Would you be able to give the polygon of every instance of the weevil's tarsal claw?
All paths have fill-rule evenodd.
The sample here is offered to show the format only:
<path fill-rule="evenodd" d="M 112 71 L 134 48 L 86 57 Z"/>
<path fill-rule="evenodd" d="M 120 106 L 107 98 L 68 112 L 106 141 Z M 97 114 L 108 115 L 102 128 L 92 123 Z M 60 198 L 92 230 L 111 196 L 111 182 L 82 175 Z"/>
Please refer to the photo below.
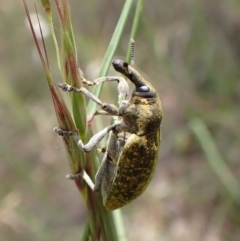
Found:
<path fill-rule="evenodd" d="M 63 130 L 58 127 L 54 127 L 53 131 L 57 133 L 58 135 L 63 136 L 71 136 L 75 133 L 72 131 L 65 131 Z"/>
<path fill-rule="evenodd" d="M 60 83 L 56 85 L 64 91 L 68 91 L 67 90 L 68 85 L 65 83 Z"/>
<path fill-rule="evenodd" d="M 58 127 L 54 127 L 53 130 L 54 132 L 61 136 L 63 136 L 63 130 L 62 130 Z"/>
<path fill-rule="evenodd" d="M 60 88 L 64 91 L 73 92 L 81 92 L 82 91 L 81 88 L 79 89 L 73 86 L 69 85 L 65 83 L 59 83 L 58 86 Z"/>
<path fill-rule="evenodd" d="M 66 178 L 71 180 L 75 180 L 79 179 L 83 177 L 83 172 L 76 174 L 68 174 L 67 173 Z"/>

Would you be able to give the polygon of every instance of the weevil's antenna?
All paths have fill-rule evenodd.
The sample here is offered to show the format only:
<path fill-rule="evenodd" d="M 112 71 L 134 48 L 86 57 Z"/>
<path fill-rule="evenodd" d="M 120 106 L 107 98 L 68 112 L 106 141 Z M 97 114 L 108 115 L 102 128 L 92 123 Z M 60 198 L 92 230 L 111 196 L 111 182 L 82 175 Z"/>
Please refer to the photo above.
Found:
<path fill-rule="evenodd" d="M 130 65 L 133 66 L 134 66 L 134 62 L 135 48 L 135 42 L 132 38 L 130 41 L 130 45 L 129 43 L 130 47 L 130 52 L 131 50 L 130 55 Z"/>

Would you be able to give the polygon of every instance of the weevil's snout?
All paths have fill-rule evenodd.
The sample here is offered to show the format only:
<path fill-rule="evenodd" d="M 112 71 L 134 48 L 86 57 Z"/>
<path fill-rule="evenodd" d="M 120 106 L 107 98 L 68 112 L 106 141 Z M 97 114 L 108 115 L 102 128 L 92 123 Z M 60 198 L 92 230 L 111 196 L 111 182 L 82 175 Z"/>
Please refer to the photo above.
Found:
<path fill-rule="evenodd" d="M 119 72 L 131 80 L 130 77 L 131 79 L 131 69 L 128 67 L 130 67 L 128 63 L 124 61 L 120 60 L 114 60 L 112 63 L 113 66 L 116 71 Z"/>
<path fill-rule="evenodd" d="M 125 76 L 134 84 L 136 88 L 133 93 L 133 95 L 148 98 L 155 97 L 156 93 L 155 89 L 153 88 L 151 84 L 147 81 L 131 66 L 126 62 L 121 60 L 114 60 L 112 63 L 113 66 L 116 71 L 119 72 Z"/>

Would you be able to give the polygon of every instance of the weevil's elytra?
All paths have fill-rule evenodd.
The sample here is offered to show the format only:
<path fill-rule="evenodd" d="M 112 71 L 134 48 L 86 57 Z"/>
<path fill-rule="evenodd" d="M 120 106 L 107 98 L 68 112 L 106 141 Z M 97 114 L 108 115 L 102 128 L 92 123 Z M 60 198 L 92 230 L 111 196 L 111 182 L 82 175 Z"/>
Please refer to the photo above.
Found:
<path fill-rule="evenodd" d="M 95 115 L 102 114 L 117 116 L 114 124 L 105 128 L 93 136 L 87 144 L 83 144 L 77 132 L 73 132 L 69 131 L 69 135 L 72 135 L 81 150 L 90 151 L 109 133 L 107 144 L 100 167 L 95 177 L 95 185 L 85 172 L 75 175 L 71 175 L 71 178 L 83 177 L 89 186 L 95 191 L 101 190 L 103 198 L 103 204 L 107 210 L 113 210 L 121 207 L 130 202 L 141 194 L 146 188 L 151 180 L 156 166 L 161 138 L 160 128 L 163 112 L 161 102 L 155 88 L 147 81 L 131 66 L 127 63 L 121 60 L 115 60 L 112 64 L 115 70 L 123 75 L 134 84 L 135 87 L 132 93 L 130 100 L 127 100 L 129 89 L 127 82 L 123 77 L 116 76 L 110 77 L 105 77 L 94 80 L 91 84 L 97 84 L 104 81 L 117 81 L 119 94 L 119 107 L 104 103 L 84 88 L 79 89 L 62 83 L 58 86 L 67 91 L 80 92 L 101 106 L 102 110 L 96 112 Z M 59 128 L 54 130 L 61 135 Z M 87 84 L 91 81 L 83 81 Z"/>
<path fill-rule="evenodd" d="M 103 191 L 103 198 L 104 206 L 109 210 L 113 210 L 123 206 L 140 195 L 146 188 L 151 179 L 155 169 L 157 161 L 157 156 L 159 147 L 160 137 L 160 132 L 156 133 L 158 134 L 152 133 L 142 137 L 133 134 L 129 137 L 119 158 L 120 162 L 118 164 L 115 177 L 111 183 L 111 186 L 107 183 Z M 149 144 L 152 146 L 149 148 Z"/>

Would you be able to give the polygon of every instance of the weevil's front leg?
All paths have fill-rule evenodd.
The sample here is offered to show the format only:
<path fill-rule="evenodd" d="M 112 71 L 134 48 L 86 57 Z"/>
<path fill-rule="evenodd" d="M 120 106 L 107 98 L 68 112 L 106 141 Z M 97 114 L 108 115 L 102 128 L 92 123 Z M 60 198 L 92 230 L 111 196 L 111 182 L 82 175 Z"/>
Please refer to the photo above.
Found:
<path fill-rule="evenodd" d="M 108 81 L 116 81 L 118 82 L 118 86 L 119 98 L 118 97 L 119 104 L 124 100 L 126 100 L 129 94 L 129 87 L 127 82 L 125 78 L 118 76 L 109 76 L 107 77 L 103 77 L 95 79 L 93 82 L 97 85 L 100 83 Z"/>
<path fill-rule="evenodd" d="M 62 88 L 65 91 L 74 92 L 78 93 L 80 92 L 82 93 L 89 98 L 102 107 L 102 109 L 111 115 L 115 116 L 119 116 L 118 108 L 114 105 L 106 103 L 104 103 L 98 98 L 90 92 L 85 88 L 84 87 L 78 88 L 72 86 L 65 83 L 61 84 L 58 84 L 58 87 Z"/>
<path fill-rule="evenodd" d="M 118 94 L 119 92 L 118 99 L 118 103 L 119 107 L 120 107 L 125 104 L 127 97 L 128 99 L 129 91 L 129 87 L 125 78 L 118 76 L 111 76 L 107 77 L 104 77 L 98 78 L 93 81 L 93 83 L 97 85 L 103 82 L 117 81 L 118 83 Z M 93 115 L 89 117 L 88 121 L 88 125 L 90 125 L 93 119 L 96 115 L 112 115 L 111 113 L 101 110 L 97 110 Z"/>
<path fill-rule="evenodd" d="M 84 76 L 83 72 L 79 67 L 78 70 L 82 81 L 83 83 L 89 85 L 87 86 L 92 86 L 96 84 L 92 81 L 90 80 L 87 80 Z"/>
<path fill-rule="evenodd" d="M 76 131 L 64 131 L 57 127 L 56 126 L 53 130 L 58 134 L 62 136 L 73 136 L 73 137 L 79 148 L 85 152 L 90 152 L 95 146 L 99 144 L 102 139 L 106 136 L 108 132 L 115 129 L 117 125 L 118 124 L 114 124 L 112 125 L 107 127 L 102 130 L 91 137 L 87 144 L 84 145 L 82 141 L 79 136 L 78 132 Z"/>

